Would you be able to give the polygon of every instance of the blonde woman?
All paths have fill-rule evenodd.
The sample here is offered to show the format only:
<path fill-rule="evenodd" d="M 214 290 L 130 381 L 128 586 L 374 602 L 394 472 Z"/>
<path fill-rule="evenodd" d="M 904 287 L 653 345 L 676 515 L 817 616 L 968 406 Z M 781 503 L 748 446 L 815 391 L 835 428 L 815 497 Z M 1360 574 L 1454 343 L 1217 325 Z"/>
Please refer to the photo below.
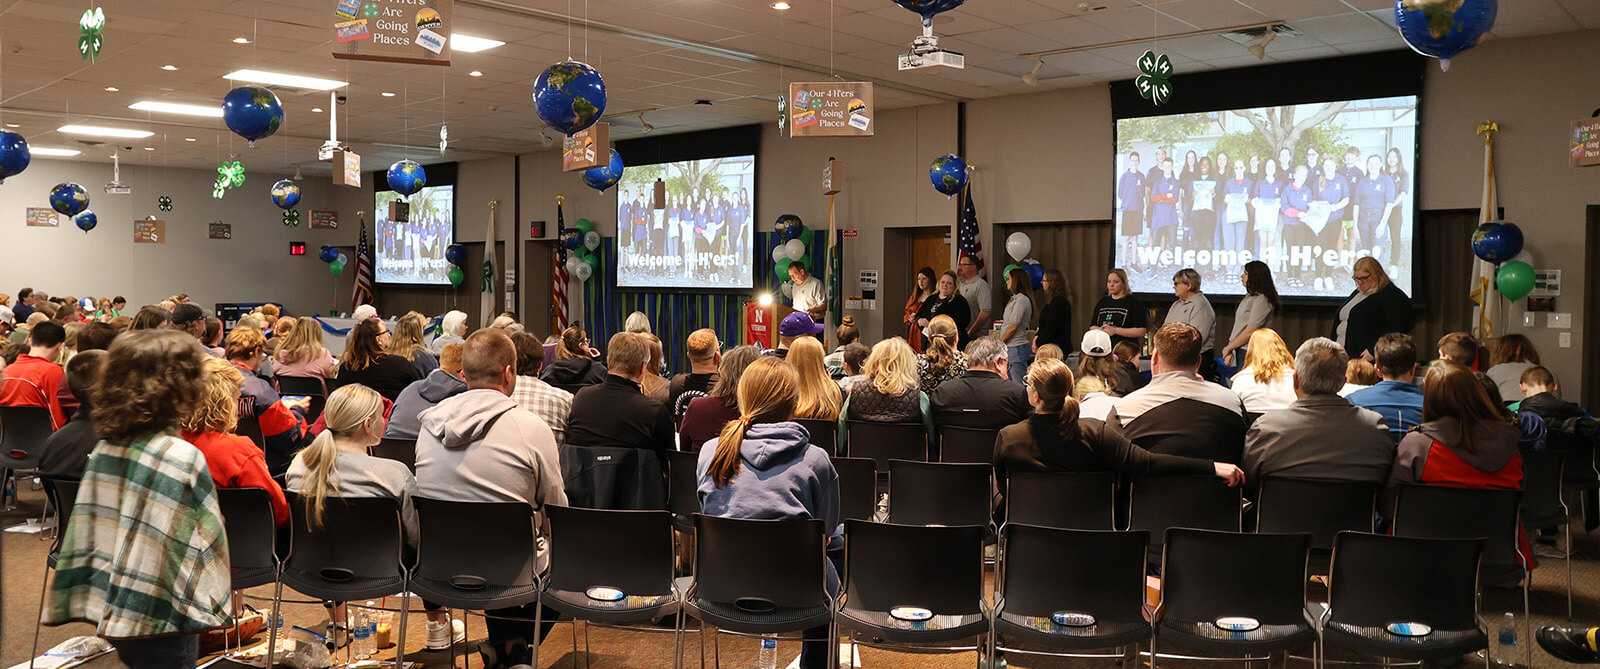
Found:
<path fill-rule="evenodd" d="M 1248 344 L 1244 367 L 1232 378 L 1231 387 L 1243 401 L 1246 412 L 1257 413 L 1286 408 L 1298 398 L 1294 388 L 1294 358 L 1279 335 L 1271 328 L 1258 328 L 1251 336 Z"/>
<path fill-rule="evenodd" d="M 1343 346 L 1354 357 L 1371 357 L 1372 348 L 1381 336 L 1391 332 L 1408 333 L 1413 329 L 1415 313 L 1410 299 L 1398 286 L 1391 282 L 1380 262 L 1374 257 L 1368 256 L 1357 259 L 1351 272 L 1356 288 L 1339 311 L 1330 338 Z"/>
<path fill-rule="evenodd" d="M 960 331 L 955 320 L 948 316 L 935 316 L 927 326 L 928 342 L 925 353 L 918 359 L 919 386 L 924 393 L 931 393 L 944 381 L 959 377 L 966 372 L 967 364 L 966 355 L 957 349 Z"/>
<path fill-rule="evenodd" d="M 208 356 L 204 363 L 205 376 L 200 401 L 193 411 L 179 421 L 180 436 L 202 451 L 216 488 L 257 488 L 267 491 L 271 499 L 276 525 L 286 527 L 290 520 L 290 512 L 283 491 L 271 477 L 262 449 L 249 438 L 234 433 L 237 424 L 239 402 L 244 376 L 238 367 L 220 358 Z"/>
<path fill-rule="evenodd" d="M 879 422 L 922 422 L 932 436 L 933 430 L 928 395 L 920 390 L 917 371 L 918 359 L 904 339 L 896 337 L 881 341 L 873 347 L 863 367 L 864 381 L 853 384 L 841 408 L 839 434 L 844 435 L 848 420 L 857 420 Z"/>
<path fill-rule="evenodd" d="M 439 367 L 438 357 L 428 350 L 424 343 L 426 320 L 422 314 L 411 310 L 397 321 L 385 351 L 403 358 L 412 363 L 417 370 L 420 377 L 425 377 Z"/>
<path fill-rule="evenodd" d="M 655 334 L 643 333 L 649 343 L 650 355 L 641 380 L 641 389 L 644 394 L 664 404 L 668 401 L 670 393 L 670 381 L 659 374 L 663 365 L 664 355 L 663 346 L 660 340 Z"/>
<path fill-rule="evenodd" d="M 652 327 L 647 315 L 639 311 L 633 311 L 625 320 L 625 332 L 641 334 L 652 334 Z"/>
<path fill-rule="evenodd" d="M 322 328 L 317 320 L 308 316 L 301 316 L 286 337 L 279 344 L 273 358 L 275 373 L 281 376 L 311 377 L 325 380 L 333 375 L 336 360 L 322 343 Z"/>
<path fill-rule="evenodd" d="M 799 396 L 793 418 L 837 420 L 842 402 L 840 387 L 827 372 L 824 362 L 824 349 L 819 341 L 811 337 L 801 337 L 792 344 L 789 354 L 785 359 L 796 371 Z"/>

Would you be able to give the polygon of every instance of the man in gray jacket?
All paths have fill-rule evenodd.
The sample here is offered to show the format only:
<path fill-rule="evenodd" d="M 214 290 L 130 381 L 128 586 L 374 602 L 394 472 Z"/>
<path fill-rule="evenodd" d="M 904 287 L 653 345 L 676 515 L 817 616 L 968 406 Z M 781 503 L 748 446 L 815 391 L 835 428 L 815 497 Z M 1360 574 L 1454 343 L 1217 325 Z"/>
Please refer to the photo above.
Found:
<path fill-rule="evenodd" d="M 567 505 L 555 439 L 550 427 L 539 417 L 521 408 L 510 398 L 516 379 L 516 353 L 510 337 L 502 330 L 485 328 L 465 339 L 462 364 L 467 390 L 420 413 L 421 430 L 416 447 L 416 497 L 465 502 L 525 502 L 533 508 L 537 537 L 534 556 L 538 572 L 548 567 L 548 537 L 544 509 L 545 505 Z M 532 657 L 527 644 L 536 644 L 548 632 L 557 613 L 547 608 L 543 629 L 535 629 L 531 622 L 488 618 L 488 643 L 506 666 L 527 662 Z M 533 619 L 533 604 L 522 607 L 491 611 L 488 615 Z"/>
<path fill-rule="evenodd" d="M 1287 408 L 1264 413 L 1247 432 L 1241 465 L 1252 488 L 1258 488 L 1264 478 L 1271 477 L 1382 483 L 1388 477 L 1395 455 L 1395 446 L 1380 415 L 1371 410 L 1355 406 L 1336 394 L 1343 385 L 1348 356 L 1340 345 L 1327 338 L 1318 337 L 1306 341 L 1296 352 L 1294 386 L 1299 398 Z"/>

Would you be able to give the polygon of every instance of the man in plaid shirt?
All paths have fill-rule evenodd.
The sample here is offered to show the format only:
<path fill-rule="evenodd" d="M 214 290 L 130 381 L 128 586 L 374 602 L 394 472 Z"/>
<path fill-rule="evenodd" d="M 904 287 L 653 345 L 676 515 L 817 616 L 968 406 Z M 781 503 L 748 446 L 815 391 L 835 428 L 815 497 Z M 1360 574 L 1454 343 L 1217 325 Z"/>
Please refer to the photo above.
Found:
<path fill-rule="evenodd" d="M 566 427 L 573 397 L 571 393 L 553 386 L 538 378 L 544 355 L 544 348 L 537 338 L 524 331 L 511 334 L 517 357 L 516 369 L 518 374 L 511 398 L 519 407 L 534 414 L 543 420 L 551 429 L 558 445 L 565 444 Z"/>

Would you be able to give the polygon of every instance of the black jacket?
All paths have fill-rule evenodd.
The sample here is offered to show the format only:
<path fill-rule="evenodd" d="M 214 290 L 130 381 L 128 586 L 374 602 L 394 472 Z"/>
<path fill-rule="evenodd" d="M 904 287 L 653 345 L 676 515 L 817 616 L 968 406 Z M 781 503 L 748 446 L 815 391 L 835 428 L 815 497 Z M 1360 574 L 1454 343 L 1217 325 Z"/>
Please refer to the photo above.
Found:
<path fill-rule="evenodd" d="M 662 459 L 654 452 L 635 448 L 575 446 L 568 444 L 560 447 L 560 461 L 568 505 L 577 508 L 621 510 L 660 510 L 668 508 Z"/>
<path fill-rule="evenodd" d="M 1040 315 L 1039 325 L 1035 339 L 1037 345 L 1055 344 L 1061 348 L 1064 354 L 1069 353 L 1077 348 L 1073 340 L 1072 317 L 1070 302 L 1064 297 L 1057 296 L 1045 305 Z"/>
<path fill-rule="evenodd" d="M 1409 297 L 1396 284 L 1391 283 L 1366 298 L 1351 309 L 1345 334 L 1345 349 L 1353 359 L 1372 349 L 1379 337 L 1392 332 L 1409 333 L 1414 325 L 1414 311 Z M 1337 320 L 1329 336 L 1337 341 Z M 1349 297 L 1354 298 L 1359 292 L 1354 290 Z"/>
<path fill-rule="evenodd" d="M 608 372 L 604 364 L 588 358 L 570 358 L 556 361 L 540 373 L 540 379 L 558 388 L 574 394 L 584 387 L 599 384 L 605 381 Z"/>
<path fill-rule="evenodd" d="M 37 465 L 39 474 L 51 477 L 77 480 L 82 479 L 88 457 L 100 441 L 95 432 L 91 417 L 92 411 L 88 404 L 82 404 L 66 424 L 48 436 L 43 445 Z"/>
<path fill-rule="evenodd" d="M 925 319 L 932 320 L 935 316 L 943 315 L 950 316 L 955 322 L 959 335 L 959 341 L 963 346 L 968 340 L 967 329 L 971 321 L 972 315 L 970 306 L 958 291 L 946 299 L 941 299 L 936 293 L 925 300 L 915 317 L 915 320 Z"/>
<path fill-rule="evenodd" d="M 930 396 L 930 407 L 934 412 L 934 420 L 940 427 L 945 425 L 997 430 L 1023 420 L 1032 410 L 1024 386 L 1007 380 L 992 372 L 970 369 L 964 376 L 943 382 Z"/>
<path fill-rule="evenodd" d="M 566 433 L 566 444 L 580 446 L 617 446 L 653 450 L 662 458 L 664 452 L 673 448 L 674 430 L 670 407 L 643 394 L 638 384 L 618 375 L 607 375 L 602 383 L 583 388 L 573 398 Z"/>

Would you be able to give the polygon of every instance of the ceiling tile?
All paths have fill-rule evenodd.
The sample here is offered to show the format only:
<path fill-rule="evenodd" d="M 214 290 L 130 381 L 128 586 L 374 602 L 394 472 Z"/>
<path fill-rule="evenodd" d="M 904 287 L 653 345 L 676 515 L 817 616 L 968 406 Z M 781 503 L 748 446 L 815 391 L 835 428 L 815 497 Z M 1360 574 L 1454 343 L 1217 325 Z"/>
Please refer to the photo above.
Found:
<path fill-rule="evenodd" d="M 1234 0 L 1176 0 L 1158 5 L 1159 10 L 1164 14 L 1183 21 L 1199 29 L 1213 29 L 1237 25 L 1261 22 L 1272 18 L 1257 10 Z"/>
<path fill-rule="evenodd" d="M 1307 36 L 1331 46 L 1336 46 L 1342 43 L 1362 42 L 1397 37 L 1393 29 L 1384 25 L 1361 13 L 1349 13 L 1339 16 L 1298 20 L 1290 24 Z"/>
<path fill-rule="evenodd" d="M 1518 23 L 1507 23 L 1497 20 L 1492 31 L 1494 35 L 1503 38 L 1527 37 L 1573 31 L 1581 29 L 1582 25 L 1575 19 L 1568 17 L 1540 20 Z"/>

